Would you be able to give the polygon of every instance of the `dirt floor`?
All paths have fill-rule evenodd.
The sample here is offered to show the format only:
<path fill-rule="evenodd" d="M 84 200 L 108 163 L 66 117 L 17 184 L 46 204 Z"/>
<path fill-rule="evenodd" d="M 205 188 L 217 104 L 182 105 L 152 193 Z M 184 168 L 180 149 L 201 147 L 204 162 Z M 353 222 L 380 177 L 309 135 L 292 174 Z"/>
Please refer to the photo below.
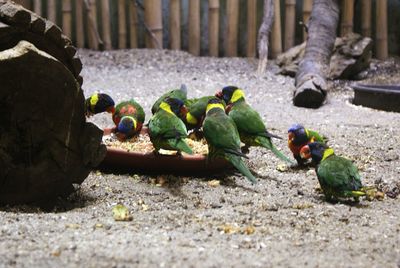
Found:
<path fill-rule="evenodd" d="M 275 75 L 276 67 L 271 63 L 264 77 L 255 77 L 256 59 L 197 58 L 183 52 L 136 50 L 101 52 L 79 50 L 83 63 L 84 88 L 86 97 L 96 90 L 111 94 L 117 102 L 133 97 L 143 105 L 149 119 L 151 103 L 163 92 L 186 83 L 191 98 L 212 94 L 226 85 L 237 85 L 244 89 L 249 103 L 260 112 L 271 132 L 286 137 L 288 127 L 294 123 L 301 123 L 329 137 L 329 143 L 337 154 L 352 159 L 360 169 L 364 184 L 376 186 L 387 194 L 383 201 L 361 201 L 358 205 L 346 203 L 328 204 L 317 189 L 318 183 L 313 168 L 277 170 L 280 161 L 270 152 L 259 148 L 251 149 L 248 164 L 258 175 L 258 184 L 254 186 L 237 173 L 221 173 L 203 177 L 193 174 L 189 176 L 131 174 L 111 174 L 93 171 L 73 196 L 66 200 L 58 200 L 54 207 L 21 206 L 0 208 L 0 267 L 262 267 L 400 267 L 400 204 L 398 195 L 400 191 L 400 114 L 380 111 L 352 105 L 353 92 L 348 81 L 336 81 L 325 106 L 317 110 L 294 107 L 291 101 L 294 87 L 292 78 Z M 364 76 L 370 81 L 400 84 L 399 62 L 393 59 L 383 63 L 375 62 Z M 131 210 L 132 221 L 118 222 L 113 219 L 112 209 L 119 202 Z M 102 128 L 112 126 L 111 118 L 107 115 L 97 115 L 89 119 Z M 285 140 L 275 140 L 276 145 L 289 155 Z"/>

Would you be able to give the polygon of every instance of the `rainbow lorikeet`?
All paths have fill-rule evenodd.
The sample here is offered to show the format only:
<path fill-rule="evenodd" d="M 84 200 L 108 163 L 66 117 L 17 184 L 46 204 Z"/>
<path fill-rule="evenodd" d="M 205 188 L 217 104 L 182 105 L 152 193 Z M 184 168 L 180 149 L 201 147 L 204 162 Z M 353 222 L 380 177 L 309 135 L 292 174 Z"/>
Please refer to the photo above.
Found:
<path fill-rule="evenodd" d="M 205 96 L 200 98 L 194 99 L 189 99 L 185 101 L 185 105 L 187 108 L 187 113 L 181 117 L 183 117 L 183 120 L 188 129 L 200 129 L 202 125 L 204 118 L 205 118 L 206 110 L 209 100 L 215 98 L 215 96 Z"/>
<path fill-rule="evenodd" d="M 327 141 L 326 137 L 322 136 L 317 132 L 309 129 L 303 128 L 305 127 L 299 124 L 293 124 L 288 130 L 288 146 L 297 162 L 299 165 L 303 165 L 306 160 L 300 157 L 300 152 L 301 148 L 309 143 L 314 142 L 326 143 Z"/>
<path fill-rule="evenodd" d="M 104 112 L 114 113 L 115 109 L 115 106 L 114 108 L 115 103 L 113 99 L 108 95 L 104 93 L 95 93 L 85 100 L 85 113 L 87 117 L 89 117 L 95 114 L 101 113 Z"/>
<path fill-rule="evenodd" d="M 173 98 L 167 98 L 163 101 L 162 101 L 157 112 L 153 115 L 148 124 L 149 128 L 149 133 L 150 139 L 157 153 L 160 149 L 171 150 L 182 151 L 189 154 L 193 154 L 192 150 L 187 144 L 184 139 L 187 137 L 187 130 L 185 125 L 182 120 L 176 115 L 184 112 L 185 107 L 183 101 Z"/>
<path fill-rule="evenodd" d="M 116 129 L 119 138 L 123 139 L 130 138 L 135 135 L 139 133 L 142 128 L 145 118 L 145 114 L 143 109 L 140 104 L 133 99 L 121 102 L 115 107 L 115 111 L 112 118 L 117 128 Z"/>
<path fill-rule="evenodd" d="M 339 197 L 348 198 L 353 197 L 357 202 L 360 196 L 364 196 L 367 194 L 361 182 L 361 178 L 357 168 L 351 161 L 343 157 L 335 155 L 334 151 L 325 144 L 317 142 L 313 142 L 303 146 L 300 152 L 301 157 L 307 159 L 311 157 L 316 166 L 317 177 L 320 185 L 327 200 L 337 199 Z"/>
<path fill-rule="evenodd" d="M 153 115 L 154 114 L 158 111 L 158 110 L 161 103 L 167 98 L 173 98 L 181 100 L 183 102 L 187 100 L 187 89 L 186 85 L 182 84 L 180 89 L 176 89 L 169 91 L 165 93 L 160 97 L 156 100 L 151 109 Z"/>
<path fill-rule="evenodd" d="M 228 86 L 223 88 L 221 92 L 218 92 L 216 95 L 224 100 L 227 105 L 227 111 L 229 115 L 235 123 L 239 132 L 241 141 L 246 145 L 245 149 L 251 146 L 260 146 L 270 150 L 279 158 L 293 165 L 293 162 L 275 147 L 271 140 L 272 137 L 281 139 L 281 138 L 268 132 L 264 123 L 263 122 L 261 117 L 258 112 L 253 109 L 245 100 L 244 92 L 236 86 Z"/>
<path fill-rule="evenodd" d="M 246 166 L 241 157 L 248 157 L 240 151 L 240 139 L 238 131 L 234 122 L 225 112 L 225 108 L 221 100 L 217 98 L 209 100 L 206 111 L 206 116 L 203 123 L 203 130 L 209 149 L 209 161 L 216 157 L 222 157 L 231 162 L 236 169 L 237 169 L 253 183 L 256 183 L 256 179 Z"/>

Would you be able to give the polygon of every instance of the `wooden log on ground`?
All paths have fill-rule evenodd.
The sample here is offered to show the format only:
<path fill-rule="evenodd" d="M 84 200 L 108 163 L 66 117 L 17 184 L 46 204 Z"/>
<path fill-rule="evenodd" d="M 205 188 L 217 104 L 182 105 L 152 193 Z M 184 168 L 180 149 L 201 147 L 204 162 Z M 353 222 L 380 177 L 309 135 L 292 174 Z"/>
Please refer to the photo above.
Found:
<path fill-rule="evenodd" d="M 189 30 L 189 42 L 188 49 L 189 53 L 194 54 L 192 55 L 199 56 L 200 54 L 200 1 L 198 0 L 191 0 L 189 3 L 189 20 L 188 24 Z"/>
<path fill-rule="evenodd" d="M 286 0 L 285 3 L 285 21 L 284 42 L 284 50 L 286 51 L 295 45 L 295 16 L 296 12 L 295 8 L 296 4 L 296 0 Z"/>
<path fill-rule="evenodd" d="M 208 22 L 209 22 L 208 28 L 209 34 L 209 55 L 214 57 L 218 57 L 219 51 L 219 19 L 220 1 L 218 0 L 209 0 L 209 11 L 208 9 L 209 14 L 209 18 Z"/>
<path fill-rule="evenodd" d="M 108 50 L 112 49 L 111 38 L 111 28 L 110 13 L 109 0 L 101 0 L 101 8 L 102 28 L 102 39 L 104 43 L 104 50 Z"/>
<path fill-rule="evenodd" d="M 272 26 L 271 39 L 271 56 L 272 58 L 276 58 L 281 52 L 282 54 L 282 41 L 281 26 L 280 5 L 280 0 L 273 0 L 275 1 L 274 6 L 274 11 L 275 15 L 274 16 L 275 18 Z"/>
<path fill-rule="evenodd" d="M 339 9 L 338 0 L 314 0 L 312 12 L 309 22 L 308 31 L 308 36 L 305 53 L 304 57 L 300 63 L 298 72 L 296 75 L 295 83 L 296 89 L 294 93 L 293 100 L 294 105 L 309 108 L 317 108 L 321 106 L 326 99 L 327 91 L 327 85 L 326 80 L 328 69 L 330 56 L 331 56 L 336 36 L 336 31 L 338 23 L 339 13 Z"/>
<path fill-rule="evenodd" d="M 371 12 L 372 0 L 365 0 L 361 1 L 361 27 L 362 35 L 367 37 L 371 37 Z"/>
<path fill-rule="evenodd" d="M 181 7 L 180 2 L 180 0 L 170 0 L 170 4 L 169 8 L 170 12 L 170 18 L 169 22 L 170 26 L 170 48 L 173 50 L 180 50 L 181 48 L 181 34 L 180 19 L 181 21 L 180 12 Z"/>
<path fill-rule="evenodd" d="M 376 2 L 376 58 L 382 60 L 383 60 L 387 59 L 388 55 L 388 41 L 387 16 L 387 0 L 380 0 Z"/>
<path fill-rule="evenodd" d="M 119 0 L 118 3 L 118 48 L 121 49 L 125 49 L 127 46 L 127 37 L 126 18 L 126 12 L 125 14 L 126 9 L 125 0 Z"/>
<path fill-rule="evenodd" d="M 144 16 L 145 20 L 145 24 L 148 28 L 146 32 L 145 41 L 147 48 L 156 48 L 161 49 L 163 48 L 162 33 L 163 26 L 162 21 L 162 4 L 161 0 L 144 0 L 145 15 Z"/>
<path fill-rule="evenodd" d="M 236 57 L 237 55 L 238 37 L 238 33 L 239 11 L 239 0 L 231 0 L 227 1 L 227 20 L 226 41 L 226 56 L 231 57 Z"/>
<path fill-rule="evenodd" d="M 80 48 L 83 48 L 84 46 L 84 32 L 83 13 L 83 0 L 76 0 L 75 9 L 75 13 L 76 15 L 75 20 L 76 26 L 75 30 L 76 36 L 76 46 Z"/>

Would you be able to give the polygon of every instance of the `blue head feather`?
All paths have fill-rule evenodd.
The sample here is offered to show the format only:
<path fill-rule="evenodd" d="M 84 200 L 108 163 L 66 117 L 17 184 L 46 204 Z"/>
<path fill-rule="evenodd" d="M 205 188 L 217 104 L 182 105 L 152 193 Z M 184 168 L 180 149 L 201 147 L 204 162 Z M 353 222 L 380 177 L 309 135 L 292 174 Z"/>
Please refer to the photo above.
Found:
<path fill-rule="evenodd" d="M 126 116 L 122 117 L 119 123 L 117 128 L 118 132 L 125 134 L 127 134 L 126 135 L 135 130 L 135 120 L 133 117 L 129 116 Z"/>
<path fill-rule="evenodd" d="M 305 129 L 302 125 L 298 124 L 294 124 L 288 129 L 288 133 L 292 133 L 295 135 L 293 140 L 293 144 L 298 145 L 300 145 L 308 142 L 308 138 L 307 133 Z"/>

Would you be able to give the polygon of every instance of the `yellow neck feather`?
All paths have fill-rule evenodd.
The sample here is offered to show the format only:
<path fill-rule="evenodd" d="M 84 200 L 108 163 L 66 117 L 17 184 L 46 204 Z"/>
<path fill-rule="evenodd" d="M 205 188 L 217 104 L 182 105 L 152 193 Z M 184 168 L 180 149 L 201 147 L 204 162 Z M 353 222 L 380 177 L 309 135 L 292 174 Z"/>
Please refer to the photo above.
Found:
<path fill-rule="evenodd" d="M 232 96 L 230 101 L 233 103 L 237 101 L 241 98 L 245 98 L 244 92 L 242 90 L 238 89 L 236 90 L 235 90 Z"/>
<path fill-rule="evenodd" d="M 328 157 L 334 154 L 334 150 L 330 148 L 329 148 L 325 150 L 323 155 L 322 160 L 324 160 Z"/>
<path fill-rule="evenodd" d="M 98 101 L 98 94 L 93 94 L 90 99 L 90 105 L 93 110 L 95 106 Z"/>
<path fill-rule="evenodd" d="M 159 107 L 159 108 L 164 110 L 165 111 L 169 113 L 174 114 L 171 109 L 170 105 L 169 104 L 165 102 L 161 102 L 160 106 Z"/>
<path fill-rule="evenodd" d="M 220 103 L 211 103 L 213 104 L 208 104 L 207 106 L 206 113 L 210 110 L 214 108 L 216 108 L 220 109 L 225 110 L 223 105 Z"/>
<path fill-rule="evenodd" d="M 186 115 L 186 121 L 191 124 L 194 125 L 195 125 L 199 122 L 198 121 L 189 111 Z"/>
<path fill-rule="evenodd" d="M 136 119 L 131 116 L 126 116 L 129 118 L 133 121 L 134 128 L 135 130 L 137 126 L 137 122 Z"/>

